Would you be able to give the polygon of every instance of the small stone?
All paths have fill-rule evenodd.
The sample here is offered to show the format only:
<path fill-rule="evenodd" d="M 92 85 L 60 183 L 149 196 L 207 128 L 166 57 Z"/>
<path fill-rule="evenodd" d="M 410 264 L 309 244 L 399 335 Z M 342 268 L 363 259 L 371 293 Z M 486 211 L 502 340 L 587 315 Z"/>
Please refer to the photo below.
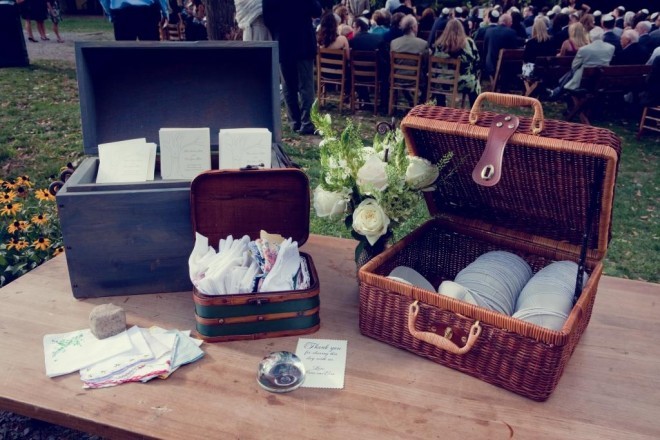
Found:
<path fill-rule="evenodd" d="M 91 311 L 89 319 L 90 327 L 92 334 L 99 339 L 104 339 L 120 333 L 126 330 L 126 317 L 124 309 L 111 303 L 97 306 Z"/>

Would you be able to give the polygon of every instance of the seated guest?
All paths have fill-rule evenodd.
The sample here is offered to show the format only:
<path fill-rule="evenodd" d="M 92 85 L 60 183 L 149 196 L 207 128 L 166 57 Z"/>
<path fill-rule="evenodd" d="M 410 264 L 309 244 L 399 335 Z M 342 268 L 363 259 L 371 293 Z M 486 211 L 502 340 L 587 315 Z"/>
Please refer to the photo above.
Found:
<path fill-rule="evenodd" d="M 338 26 L 335 14 L 331 13 L 327 13 L 322 17 L 317 34 L 317 42 L 319 47 L 329 49 L 343 49 L 346 54 L 346 58 L 350 58 L 350 48 L 349 43 L 346 37 L 338 34 L 337 30 Z"/>
<path fill-rule="evenodd" d="M 581 81 L 584 68 L 589 67 L 605 66 L 609 65 L 614 55 L 614 46 L 603 41 L 603 37 L 604 31 L 600 28 L 596 27 L 591 31 L 589 35 L 592 42 L 585 46 L 579 48 L 572 64 L 572 70 L 560 80 L 559 86 L 550 92 L 549 99 L 556 99 L 566 90 L 575 90 L 579 88 Z"/>
<path fill-rule="evenodd" d="M 406 15 L 401 19 L 400 27 L 404 35 L 393 40 L 390 45 L 390 51 L 393 52 L 417 54 L 428 54 L 428 43 L 424 40 L 416 36 L 418 29 L 417 21 L 415 17 L 411 15 Z"/>
<path fill-rule="evenodd" d="M 619 53 L 621 51 L 620 34 L 615 33 L 615 20 L 613 16 L 608 14 L 603 16 L 601 21 L 604 32 L 603 41 L 612 45 L 615 47 L 615 53 Z"/>
<path fill-rule="evenodd" d="M 651 64 L 652 68 L 651 72 L 646 80 L 646 90 L 641 93 L 640 100 L 640 104 L 643 106 L 656 106 L 660 105 L 660 58 L 656 58 Z"/>
<path fill-rule="evenodd" d="M 522 16 L 523 14 L 523 25 L 527 28 L 532 27 L 534 23 L 536 15 L 536 9 L 534 6 L 530 5 L 531 6 L 527 6 L 523 7 Z"/>
<path fill-rule="evenodd" d="M 449 16 L 451 12 L 450 9 L 446 7 L 441 10 L 441 13 L 434 23 L 428 38 L 427 42 L 430 48 L 434 44 L 436 40 L 442 33 L 449 19 Z"/>
<path fill-rule="evenodd" d="M 556 54 L 554 44 L 551 40 L 544 17 L 538 17 L 534 22 L 532 29 L 532 38 L 526 42 L 524 50 L 523 61 L 526 63 L 535 63 L 537 57 L 548 56 L 552 56 Z"/>
<path fill-rule="evenodd" d="M 382 34 L 386 33 L 389 29 L 390 19 L 388 15 L 387 11 L 380 9 L 382 10 L 376 10 L 373 14 L 371 18 L 373 25 L 369 32 L 377 34 Z"/>
<path fill-rule="evenodd" d="M 481 8 L 475 5 L 470 12 L 468 19 L 469 29 L 469 33 L 466 35 L 471 35 L 476 32 L 482 22 L 482 18 L 479 17 L 479 15 Z"/>
<path fill-rule="evenodd" d="M 419 26 L 419 32 L 430 32 L 436 19 L 435 11 L 431 8 L 426 8 L 422 13 L 418 26 Z"/>
<path fill-rule="evenodd" d="M 643 47 L 639 43 L 639 36 L 637 32 L 631 29 L 625 29 L 621 37 L 622 51 L 615 55 L 612 61 L 612 65 L 642 65 L 646 63 L 648 58 L 647 53 Z"/>
<path fill-rule="evenodd" d="M 497 9 L 490 9 L 484 17 L 484 20 L 481 25 L 473 35 L 473 38 L 475 41 L 484 40 L 486 31 L 492 27 L 496 27 L 500 16 L 501 15 Z"/>
<path fill-rule="evenodd" d="M 569 38 L 568 34 L 569 18 L 567 14 L 558 13 L 553 20 L 551 30 L 552 38 L 555 48 L 558 53 L 564 41 Z"/>
<path fill-rule="evenodd" d="M 512 22 L 511 16 L 505 13 L 501 15 L 498 22 L 498 26 L 490 28 L 485 34 L 484 47 L 486 52 L 485 69 L 485 73 L 490 76 L 494 76 L 495 72 L 500 50 L 503 49 L 514 49 L 520 46 L 516 32 L 511 28 Z"/>
<path fill-rule="evenodd" d="M 580 22 L 584 27 L 587 34 L 595 27 L 596 27 L 595 23 L 594 16 L 590 14 L 585 14 L 580 18 Z"/>
<path fill-rule="evenodd" d="M 352 27 L 348 23 L 349 16 L 348 7 L 340 5 L 336 5 L 333 9 L 334 14 L 339 17 L 338 30 L 338 34 L 345 36 L 349 40 L 353 37 L 353 33 Z"/>
<path fill-rule="evenodd" d="M 639 35 L 639 40 L 638 42 L 645 51 L 648 56 L 653 51 L 650 47 L 650 38 L 649 33 L 651 29 L 651 22 L 647 21 L 641 21 L 635 26 L 635 31 L 637 31 Z"/>
<path fill-rule="evenodd" d="M 521 13 L 515 8 L 511 8 L 510 12 L 512 19 L 512 28 L 516 33 L 521 40 L 524 41 L 527 39 L 527 32 L 525 27 L 523 23 L 523 18 Z"/>
<path fill-rule="evenodd" d="M 401 20 L 406 15 L 400 12 L 396 12 L 392 16 L 391 24 L 389 30 L 382 35 L 384 42 L 388 45 L 395 39 L 401 37 L 403 33 L 400 27 Z"/>
<path fill-rule="evenodd" d="M 578 22 L 569 25 L 569 37 L 562 45 L 559 52 L 559 56 L 574 56 L 579 48 L 584 46 L 590 43 L 589 37 L 582 24 Z"/>
<path fill-rule="evenodd" d="M 460 60 L 460 74 L 458 86 L 458 91 L 468 95 L 472 105 L 481 92 L 481 90 L 478 74 L 478 70 L 480 63 L 479 54 L 476 45 L 473 40 L 467 37 L 462 26 L 456 19 L 452 19 L 448 23 L 444 31 L 436 43 L 435 56 Z"/>
<path fill-rule="evenodd" d="M 650 32 L 660 29 L 660 12 L 655 12 L 649 17 L 649 21 L 651 21 L 652 25 Z"/>

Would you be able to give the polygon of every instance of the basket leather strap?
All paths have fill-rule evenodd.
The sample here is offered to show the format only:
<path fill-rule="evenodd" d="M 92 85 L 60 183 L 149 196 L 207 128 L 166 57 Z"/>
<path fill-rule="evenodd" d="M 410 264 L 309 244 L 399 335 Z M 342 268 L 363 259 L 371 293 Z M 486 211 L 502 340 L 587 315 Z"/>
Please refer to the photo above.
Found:
<path fill-rule="evenodd" d="M 477 184 L 488 187 L 496 185 L 500 181 L 502 170 L 502 161 L 505 146 L 517 129 L 519 125 L 519 118 L 512 115 L 499 115 L 494 118 L 490 128 L 485 149 L 479 161 L 473 170 L 472 177 Z"/>

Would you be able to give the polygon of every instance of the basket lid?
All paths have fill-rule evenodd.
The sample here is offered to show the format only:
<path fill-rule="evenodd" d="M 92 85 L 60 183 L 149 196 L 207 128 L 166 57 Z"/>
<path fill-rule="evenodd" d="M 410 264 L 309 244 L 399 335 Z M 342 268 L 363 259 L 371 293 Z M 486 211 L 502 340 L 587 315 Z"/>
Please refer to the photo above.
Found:
<path fill-rule="evenodd" d="M 492 121 L 500 115 L 488 112 L 477 112 L 476 124 L 470 124 L 475 108 L 471 111 L 424 105 L 414 108 L 402 121 L 401 126 L 410 153 L 436 163 L 448 152 L 454 152 L 451 164 L 440 173 L 446 173 L 453 168 L 446 181 L 438 185 L 436 191 L 424 194 L 432 216 L 441 215 L 457 222 L 473 221 L 496 234 L 504 235 L 544 246 L 559 247 L 579 255 L 589 217 L 587 257 L 591 259 L 603 259 L 609 242 L 614 189 L 621 140 L 609 130 L 561 121 L 543 120 L 542 109 L 540 117 L 535 113 L 534 118 L 519 116 L 519 126 L 503 150 L 500 181 L 494 186 L 482 186 L 473 179 L 473 173 L 484 152 Z M 544 129 L 536 136 L 531 131 L 539 128 L 539 119 Z"/>
<path fill-rule="evenodd" d="M 84 153 L 97 156 L 99 144 L 144 137 L 149 142 L 159 143 L 159 128 L 209 127 L 211 132 L 211 144 L 217 146 L 219 129 L 227 128 L 264 127 L 271 131 L 275 144 L 281 141 L 278 46 L 276 42 L 207 41 L 202 42 L 77 42 L 75 47 L 80 103 Z"/>
<path fill-rule="evenodd" d="M 195 177 L 191 184 L 191 215 L 193 230 L 207 237 L 212 245 L 216 248 L 220 239 L 225 239 L 229 234 L 237 238 L 247 234 L 253 240 L 258 238 L 261 230 L 271 233 L 293 238 L 301 247 L 309 237 L 310 199 L 309 181 L 305 173 L 300 170 L 292 168 L 262 170 L 217 170 L 204 172 Z"/>

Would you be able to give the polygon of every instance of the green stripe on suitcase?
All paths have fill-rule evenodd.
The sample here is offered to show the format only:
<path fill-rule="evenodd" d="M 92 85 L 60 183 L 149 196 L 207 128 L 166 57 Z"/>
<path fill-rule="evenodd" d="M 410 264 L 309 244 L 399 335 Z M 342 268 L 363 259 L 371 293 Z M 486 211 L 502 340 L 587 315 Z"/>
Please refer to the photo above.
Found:
<path fill-rule="evenodd" d="M 197 323 L 197 330 L 202 336 L 211 337 L 237 335 L 246 335 L 260 333 L 266 333 L 293 330 L 300 330 L 312 327 L 320 323 L 319 313 L 313 314 L 315 315 L 276 320 L 219 325 L 206 325 Z"/>
<path fill-rule="evenodd" d="M 195 304 L 195 310 L 197 315 L 202 318 L 213 319 L 273 314 L 277 313 L 296 312 L 310 310 L 319 306 L 319 298 L 317 294 L 316 296 L 304 299 L 270 303 L 235 305 L 237 306 L 225 305 L 220 305 L 206 306 Z"/>

